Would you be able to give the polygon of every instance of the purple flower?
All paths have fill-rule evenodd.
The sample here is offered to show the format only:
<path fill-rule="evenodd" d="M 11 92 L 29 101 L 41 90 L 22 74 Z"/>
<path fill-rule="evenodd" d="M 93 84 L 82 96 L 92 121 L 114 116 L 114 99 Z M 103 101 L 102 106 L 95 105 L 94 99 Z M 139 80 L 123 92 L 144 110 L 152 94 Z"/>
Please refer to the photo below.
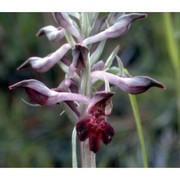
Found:
<path fill-rule="evenodd" d="M 113 25 L 101 32 L 93 36 L 87 38 L 82 42 L 87 45 L 90 44 L 91 44 L 108 39 L 109 38 L 114 38 L 118 37 L 122 35 L 126 32 L 127 32 L 131 25 L 133 21 L 137 20 L 138 19 L 145 18 L 146 16 L 146 14 L 131 13 L 132 14 L 126 14 L 117 19 L 117 20 Z"/>
<path fill-rule="evenodd" d="M 90 102 L 89 98 L 83 95 L 74 93 L 66 92 L 58 92 L 54 90 L 48 88 L 46 85 L 39 81 L 32 79 L 28 79 L 30 80 L 24 80 L 10 86 L 9 87 L 10 90 L 17 88 L 25 88 L 26 91 L 29 97 L 29 98 L 32 102 L 37 104 L 49 106 L 54 105 L 61 102 L 68 101 L 76 101 L 87 104 Z"/>
<path fill-rule="evenodd" d="M 37 32 L 36 36 L 39 36 L 46 35 L 47 39 L 50 41 L 60 41 L 64 36 L 64 29 L 60 28 L 59 29 L 53 26 L 47 26 L 42 28 Z"/>
<path fill-rule="evenodd" d="M 71 19 L 68 14 L 69 13 L 62 12 L 64 13 L 56 12 L 54 13 L 53 14 L 54 20 L 55 20 L 57 24 L 63 28 L 64 28 L 71 34 L 76 38 L 77 42 L 82 42 L 82 37 L 77 26 L 75 24 Z"/>
<path fill-rule="evenodd" d="M 141 19 L 146 17 L 146 14 L 134 13 L 125 14 L 117 13 L 111 13 L 110 15 L 102 17 L 98 14 L 91 15 L 90 13 L 78 13 L 73 17 L 66 12 L 60 13 L 56 12 L 52 15 L 59 27 L 49 26 L 41 28 L 37 34 L 37 36 L 45 35 L 49 41 L 59 41 L 63 39 L 67 42 L 54 52 L 44 57 L 31 57 L 16 69 L 20 70 L 30 66 L 38 72 L 46 72 L 57 63 L 59 63 L 59 65 L 65 73 L 65 77 L 58 87 L 52 88 L 51 89 L 41 82 L 34 79 L 24 80 L 9 86 L 10 90 L 18 88 L 24 88 L 31 102 L 43 106 L 51 106 L 59 103 L 64 102 L 66 112 L 69 113 L 70 117 L 75 120 L 78 139 L 81 141 L 89 140 L 89 149 L 95 153 L 99 150 L 101 140 L 105 144 L 109 144 L 114 136 L 114 129 L 107 121 L 107 117 L 111 114 L 113 105 L 112 100 L 113 92 L 109 92 L 112 85 L 116 86 L 126 92 L 132 94 L 140 94 L 152 87 L 165 88 L 165 86 L 159 82 L 147 76 L 139 76 L 131 77 L 114 75 L 123 72 L 123 65 L 118 61 L 119 67 L 111 67 L 114 59 L 117 55 L 119 50 L 119 45 L 114 49 L 106 61 L 100 60 L 99 59 L 103 54 L 106 40 L 110 38 L 116 38 L 121 36 L 128 31 L 132 23 L 136 20 Z M 86 106 L 81 106 L 82 102 Z M 112 71 L 114 68 L 118 71 Z M 86 40 L 82 38 L 86 36 Z M 67 52 L 71 49 L 71 53 Z"/>
<path fill-rule="evenodd" d="M 87 60 L 88 56 L 88 48 L 86 46 L 79 44 L 77 44 L 72 51 L 72 55 L 73 57 L 72 62 L 69 68 L 69 73 L 70 77 L 73 77 L 75 72 L 77 72 L 79 74 L 80 71 L 86 68 L 87 61 L 88 59 Z"/>
<path fill-rule="evenodd" d="M 39 72 L 45 72 L 47 71 L 62 59 L 63 57 L 71 47 L 68 43 L 67 43 L 63 45 L 57 50 L 51 54 L 43 58 L 39 57 L 32 57 L 27 60 L 21 65 L 16 69 L 19 70 L 23 69 L 28 66 L 30 65 Z"/>
<path fill-rule="evenodd" d="M 130 94 L 138 94 L 142 93 L 146 91 L 150 88 L 152 87 L 156 87 L 165 89 L 165 86 L 161 83 L 149 77 L 145 76 L 126 77 L 122 77 L 103 71 L 94 71 L 91 73 L 91 77 L 94 78 L 105 81 L 104 80 L 105 77 L 109 82 L 109 83 L 118 87 L 124 91 Z"/>
<path fill-rule="evenodd" d="M 112 126 L 106 121 L 106 115 L 110 115 L 112 108 L 111 97 L 112 97 L 114 93 L 107 92 L 103 91 L 104 92 L 99 92 L 95 94 L 90 103 L 87 109 L 84 114 L 77 123 L 76 126 L 77 135 L 80 141 L 85 141 L 88 137 L 89 139 L 89 149 L 95 153 L 99 150 L 100 142 L 101 141 L 106 145 L 110 143 L 114 134 L 114 130 Z M 108 110 L 105 109 L 108 107 Z"/>

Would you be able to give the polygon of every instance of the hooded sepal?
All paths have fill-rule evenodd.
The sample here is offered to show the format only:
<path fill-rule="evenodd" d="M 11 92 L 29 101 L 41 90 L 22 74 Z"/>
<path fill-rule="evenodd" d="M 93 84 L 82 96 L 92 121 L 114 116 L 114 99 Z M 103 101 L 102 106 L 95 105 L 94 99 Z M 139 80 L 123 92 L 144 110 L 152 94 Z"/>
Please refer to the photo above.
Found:
<path fill-rule="evenodd" d="M 104 81 L 104 76 L 109 82 L 109 83 L 118 87 L 124 91 L 130 94 L 139 94 L 143 93 L 148 90 L 148 89 L 152 87 L 156 87 L 164 89 L 166 89 L 164 85 L 161 83 L 149 77 L 145 76 L 126 77 L 119 76 L 103 71 L 95 71 L 91 73 L 91 77 L 96 78 L 100 80 Z"/>
<path fill-rule="evenodd" d="M 61 40 L 64 36 L 64 31 L 63 29 L 59 29 L 53 26 L 47 26 L 42 28 L 37 32 L 36 36 L 40 36 L 45 35 L 49 41 L 56 41 L 56 42 Z"/>
<path fill-rule="evenodd" d="M 89 52 L 87 47 L 81 44 L 76 44 L 73 50 L 72 49 L 72 53 L 73 59 L 71 65 L 69 67 L 69 77 L 73 77 L 75 72 L 77 72 L 77 74 L 82 70 L 86 68 L 88 59 L 88 52 Z"/>
<path fill-rule="evenodd" d="M 59 12 L 55 12 L 54 14 L 53 12 L 53 17 L 57 24 L 62 27 L 64 28 L 72 35 L 76 38 L 77 42 L 81 42 L 82 40 L 82 38 L 78 28 L 75 25 L 69 16 L 68 13 L 62 12 L 63 13 Z"/>
<path fill-rule="evenodd" d="M 115 94 L 111 92 L 101 91 L 100 92 L 96 92 L 93 97 L 90 103 L 87 108 L 87 111 L 88 113 L 93 115 L 97 117 L 102 116 L 110 115 L 111 114 L 113 105 L 112 104 L 112 96 Z"/>
<path fill-rule="evenodd" d="M 116 21 L 113 25 L 101 32 L 93 36 L 87 38 L 82 42 L 87 45 L 90 44 L 91 44 L 108 39 L 109 38 L 114 38 L 118 37 L 122 35 L 129 30 L 130 27 L 133 21 L 144 18 L 148 15 L 145 14 L 135 13 L 129 13 L 131 14 L 126 14 L 117 19 Z"/>
<path fill-rule="evenodd" d="M 31 67 L 39 72 L 45 72 L 49 70 L 51 68 L 63 58 L 63 57 L 71 47 L 69 44 L 65 44 L 63 45 L 59 48 L 59 49 L 47 56 L 43 58 L 39 57 L 31 57 L 27 60 L 21 65 L 17 68 L 17 70 L 21 70 L 29 66 L 31 66 Z"/>
<path fill-rule="evenodd" d="M 72 62 L 74 66 L 77 70 L 81 70 L 85 68 L 86 68 L 88 57 L 88 53 L 89 51 L 87 47 L 82 44 L 76 44 L 75 47 L 72 52 L 73 57 L 73 61 Z"/>
<path fill-rule="evenodd" d="M 88 97 L 83 95 L 74 93 L 66 92 L 58 92 L 54 90 L 48 88 L 46 85 L 39 81 L 32 79 L 28 79 L 30 80 L 24 80 L 10 86 L 9 87 L 10 90 L 18 88 L 25 88 L 30 100 L 32 102 L 37 104 L 49 106 L 57 104 L 61 102 L 71 101 L 75 101 L 87 104 L 89 104 L 90 100 Z"/>

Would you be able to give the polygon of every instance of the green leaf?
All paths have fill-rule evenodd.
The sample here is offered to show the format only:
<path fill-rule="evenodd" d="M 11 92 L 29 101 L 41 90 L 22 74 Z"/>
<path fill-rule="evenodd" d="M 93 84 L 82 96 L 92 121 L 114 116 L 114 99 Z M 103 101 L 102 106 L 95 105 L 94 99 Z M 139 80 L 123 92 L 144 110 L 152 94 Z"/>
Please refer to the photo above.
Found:
<path fill-rule="evenodd" d="M 117 46 L 115 47 L 117 48 L 115 48 L 107 59 L 105 65 L 106 70 L 110 68 L 113 62 L 113 61 L 117 55 L 120 47 L 119 45 Z"/>
<path fill-rule="evenodd" d="M 91 30 L 89 19 L 88 14 L 87 12 L 83 12 L 82 11 L 80 20 L 81 30 L 83 37 L 84 38 L 88 37 L 89 34 Z"/>
<path fill-rule="evenodd" d="M 94 52 L 92 53 L 91 58 L 91 67 L 93 65 L 98 61 L 104 50 L 105 44 L 106 44 L 106 40 L 102 41 L 98 44 L 98 46 Z"/>

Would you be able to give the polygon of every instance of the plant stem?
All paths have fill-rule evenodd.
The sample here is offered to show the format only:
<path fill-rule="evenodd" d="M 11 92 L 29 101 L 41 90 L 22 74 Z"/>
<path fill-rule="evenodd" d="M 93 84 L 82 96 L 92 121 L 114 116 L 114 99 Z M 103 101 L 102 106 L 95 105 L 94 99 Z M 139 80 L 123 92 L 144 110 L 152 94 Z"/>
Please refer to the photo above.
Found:
<path fill-rule="evenodd" d="M 87 138 L 87 140 L 80 143 L 81 149 L 81 167 L 86 168 L 91 168 L 89 167 L 94 168 L 96 167 L 96 156 L 94 152 L 93 154 L 93 152 L 89 150 L 89 141 Z"/>
<path fill-rule="evenodd" d="M 177 113 L 178 127 L 178 133 L 179 139 L 178 137 L 179 141 L 178 144 L 179 142 L 178 146 L 179 144 L 179 149 L 180 147 L 180 82 L 179 84 L 180 80 L 180 72 L 178 72 L 180 71 L 176 72 L 176 93 L 177 99 L 176 97 L 177 101 L 176 99 L 177 105 Z"/>
<path fill-rule="evenodd" d="M 72 166 L 73 168 L 77 168 L 78 167 L 77 160 L 76 144 L 76 128 L 74 127 L 72 134 Z"/>
<path fill-rule="evenodd" d="M 165 28 L 165 33 L 167 40 L 167 48 L 170 58 L 170 60 L 174 69 L 176 81 L 175 85 L 176 84 L 177 108 L 178 131 L 179 136 L 180 138 L 180 82 L 180 70 L 179 72 L 180 67 L 179 58 L 178 43 L 176 39 L 174 38 L 173 33 L 173 26 L 171 18 L 171 14 L 169 13 L 165 13 L 164 12 L 163 17 Z"/>
<path fill-rule="evenodd" d="M 138 135 L 140 142 L 142 153 L 143 159 L 143 163 L 144 167 L 148 167 L 148 164 L 146 150 L 144 140 L 143 132 L 140 118 L 138 107 L 137 101 L 135 96 L 133 95 L 129 95 L 130 100 L 133 112 L 135 119 L 137 129 L 138 133 Z"/>
<path fill-rule="evenodd" d="M 81 160 L 81 167 L 96 167 L 96 154 L 89 150 L 89 140 L 87 139 L 86 141 L 82 142 L 80 142 L 80 146 Z M 83 73 L 82 77 L 80 91 L 81 89 L 81 94 L 83 94 L 87 96 L 91 96 L 91 92 L 90 75 L 91 67 L 90 60 L 90 56 L 88 53 L 87 66 Z M 85 105 L 81 105 L 81 107 L 82 113 L 86 107 Z"/>

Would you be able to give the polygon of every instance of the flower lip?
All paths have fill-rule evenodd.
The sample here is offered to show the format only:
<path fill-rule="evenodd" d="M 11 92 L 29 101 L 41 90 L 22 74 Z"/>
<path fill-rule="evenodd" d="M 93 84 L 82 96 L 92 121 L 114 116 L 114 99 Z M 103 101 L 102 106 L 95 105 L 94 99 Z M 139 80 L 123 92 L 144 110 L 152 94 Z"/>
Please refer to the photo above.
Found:
<path fill-rule="evenodd" d="M 114 134 L 114 130 L 111 125 L 107 122 L 106 122 L 104 118 L 94 118 L 93 116 L 89 116 L 85 118 L 78 121 L 77 125 L 76 123 L 76 128 L 78 139 L 81 141 L 85 141 L 88 137 L 89 139 L 89 149 L 95 153 L 99 150 L 100 142 L 101 141 L 106 145 L 110 143 Z"/>

